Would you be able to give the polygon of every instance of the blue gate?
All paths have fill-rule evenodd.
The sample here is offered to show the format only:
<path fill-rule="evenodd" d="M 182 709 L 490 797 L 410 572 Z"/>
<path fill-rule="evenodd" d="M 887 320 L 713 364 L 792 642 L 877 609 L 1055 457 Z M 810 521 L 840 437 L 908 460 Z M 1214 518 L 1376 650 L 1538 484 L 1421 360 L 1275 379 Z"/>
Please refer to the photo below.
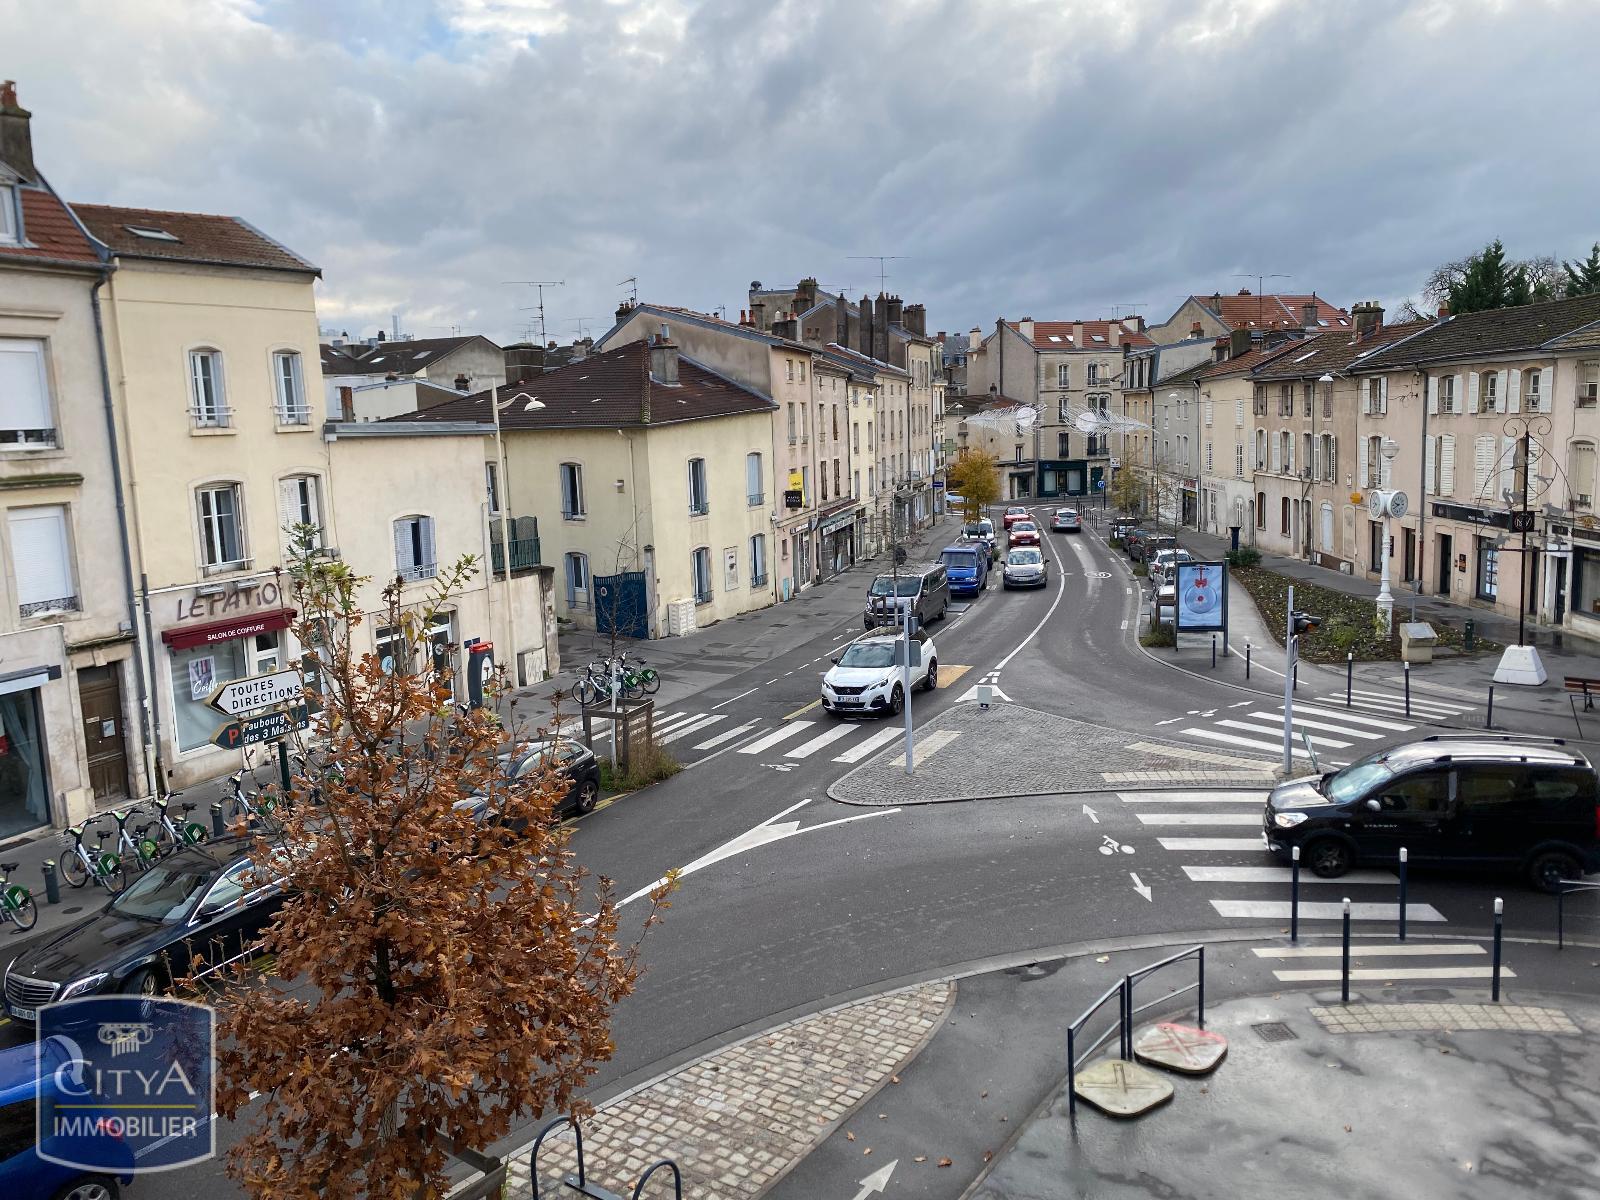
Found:
<path fill-rule="evenodd" d="M 644 571 L 635 571 L 595 579 L 595 598 L 596 624 L 597 632 L 641 639 L 649 637 L 648 614 Z"/>

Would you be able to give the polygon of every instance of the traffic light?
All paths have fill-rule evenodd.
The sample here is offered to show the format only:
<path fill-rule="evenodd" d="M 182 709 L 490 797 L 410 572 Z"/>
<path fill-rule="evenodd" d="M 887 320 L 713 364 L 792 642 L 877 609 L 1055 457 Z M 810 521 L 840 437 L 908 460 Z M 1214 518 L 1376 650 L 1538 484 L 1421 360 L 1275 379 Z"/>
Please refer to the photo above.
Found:
<path fill-rule="evenodd" d="M 1302 610 L 1295 610 L 1290 613 L 1294 635 L 1300 635 L 1309 631 L 1313 631 L 1319 628 L 1322 620 L 1319 616 L 1307 613 Z"/>

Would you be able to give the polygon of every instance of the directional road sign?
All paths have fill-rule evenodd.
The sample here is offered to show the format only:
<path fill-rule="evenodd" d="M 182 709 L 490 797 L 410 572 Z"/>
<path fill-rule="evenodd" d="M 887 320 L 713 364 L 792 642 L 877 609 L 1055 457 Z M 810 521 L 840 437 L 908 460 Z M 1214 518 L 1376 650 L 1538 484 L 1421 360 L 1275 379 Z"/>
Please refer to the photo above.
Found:
<path fill-rule="evenodd" d="M 264 708 L 300 698 L 303 690 L 299 671 L 292 668 L 263 675 L 231 681 L 221 685 L 209 697 L 208 704 L 225 715 L 236 716 L 257 709 Z"/>
<path fill-rule="evenodd" d="M 211 742 L 221 748 L 231 750 L 287 737 L 293 731 L 306 728 L 309 724 L 308 708 L 302 704 L 286 710 L 278 710 L 233 720 L 221 725 L 212 735 Z"/>

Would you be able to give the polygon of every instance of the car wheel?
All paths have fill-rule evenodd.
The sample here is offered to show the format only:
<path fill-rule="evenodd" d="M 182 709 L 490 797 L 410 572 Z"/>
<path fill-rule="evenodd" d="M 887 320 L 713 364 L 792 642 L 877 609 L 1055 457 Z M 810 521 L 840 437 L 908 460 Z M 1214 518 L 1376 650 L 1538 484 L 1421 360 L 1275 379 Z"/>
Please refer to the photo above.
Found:
<path fill-rule="evenodd" d="M 1575 856 L 1565 851 L 1553 850 L 1540 853 L 1533 857 L 1528 866 L 1528 875 L 1534 887 L 1543 892 L 1555 894 L 1563 890 L 1563 884 L 1580 878 L 1582 873 L 1581 865 Z"/>
<path fill-rule="evenodd" d="M 118 1200 L 120 1189 L 115 1180 L 104 1176 L 83 1177 L 68 1184 L 54 1193 L 51 1200 Z"/>
<path fill-rule="evenodd" d="M 931 692 L 937 688 L 937 658 L 930 659 L 927 673 L 924 685 L 924 690 Z"/>
<path fill-rule="evenodd" d="M 1353 856 L 1350 847 L 1345 843 L 1333 838 L 1324 838 L 1313 841 L 1306 849 L 1305 857 L 1313 873 L 1321 878 L 1335 878 L 1344 875 L 1351 869 Z"/>
<path fill-rule="evenodd" d="M 153 968 L 145 967 L 134 970 L 123 982 L 118 990 L 125 994 L 155 996 L 160 993 L 160 982 Z"/>
<path fill-rule="evenodd" d="M 905 695 L 900 685 L 896 683 L 890 699 L 889 710 L 890 715 L 898 716 L 904 711 Z"/>
<path fill-rule="evenodd" d="M 598 798 L 598 784 L 592 779 L 585 779 L 577 788 L 574 796 L 573 807 L 576 813 L 582 815 L 592 812 L 596 805 Z"/>

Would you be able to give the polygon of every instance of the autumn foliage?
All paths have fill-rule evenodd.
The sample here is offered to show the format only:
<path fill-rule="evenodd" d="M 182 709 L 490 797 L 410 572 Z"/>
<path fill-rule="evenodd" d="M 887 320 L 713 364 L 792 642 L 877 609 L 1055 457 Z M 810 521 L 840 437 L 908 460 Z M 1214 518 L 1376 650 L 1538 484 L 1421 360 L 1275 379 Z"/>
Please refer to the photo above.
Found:
<path fill-rule="evenodd" d="M 335 562 L 307 555 L 294 569 L 300 640 L 321 659 L 307 690 L 321 701 L 326 740 L 294 780 L 292 809 L 279 817 L 283 833 L 257 842 L 256 862 L 286 879 L 290 897 L 266 939 L 277 978 L 231 990 L 219 1000 L 220 1107 L 227 1116 L 249 1116 L 249 1131 L 232 1149 L 228 1169 L 256 1197 L 442 1197 L 452 1149 L 486 1149 L 522 1118 L 583 1108 L 574 1098 L 612 1050 L 611 1010 L 635 985 L 638 946 L 619 943 L 617 909 L 608 880 L 588 881 L 550 818 L 557 792 L 548 778 L 510 782 L 496 760 L 507 736 L 505 716 L 483 708 L 462 716 L 426 652 L 428 620 L 474 568 L 470 559 L 443 573 L 426 604 L 404 609 L 398 581 L 385 590 L 379 622 L 401 628 L 417 652 L 388 664 L 361 650 L 360 581 Z M 475 792 L 523 832 L 477 824 L 456 802 Z M 652 896 L 647 928 L 664 908 L 665 891 Z"/>

